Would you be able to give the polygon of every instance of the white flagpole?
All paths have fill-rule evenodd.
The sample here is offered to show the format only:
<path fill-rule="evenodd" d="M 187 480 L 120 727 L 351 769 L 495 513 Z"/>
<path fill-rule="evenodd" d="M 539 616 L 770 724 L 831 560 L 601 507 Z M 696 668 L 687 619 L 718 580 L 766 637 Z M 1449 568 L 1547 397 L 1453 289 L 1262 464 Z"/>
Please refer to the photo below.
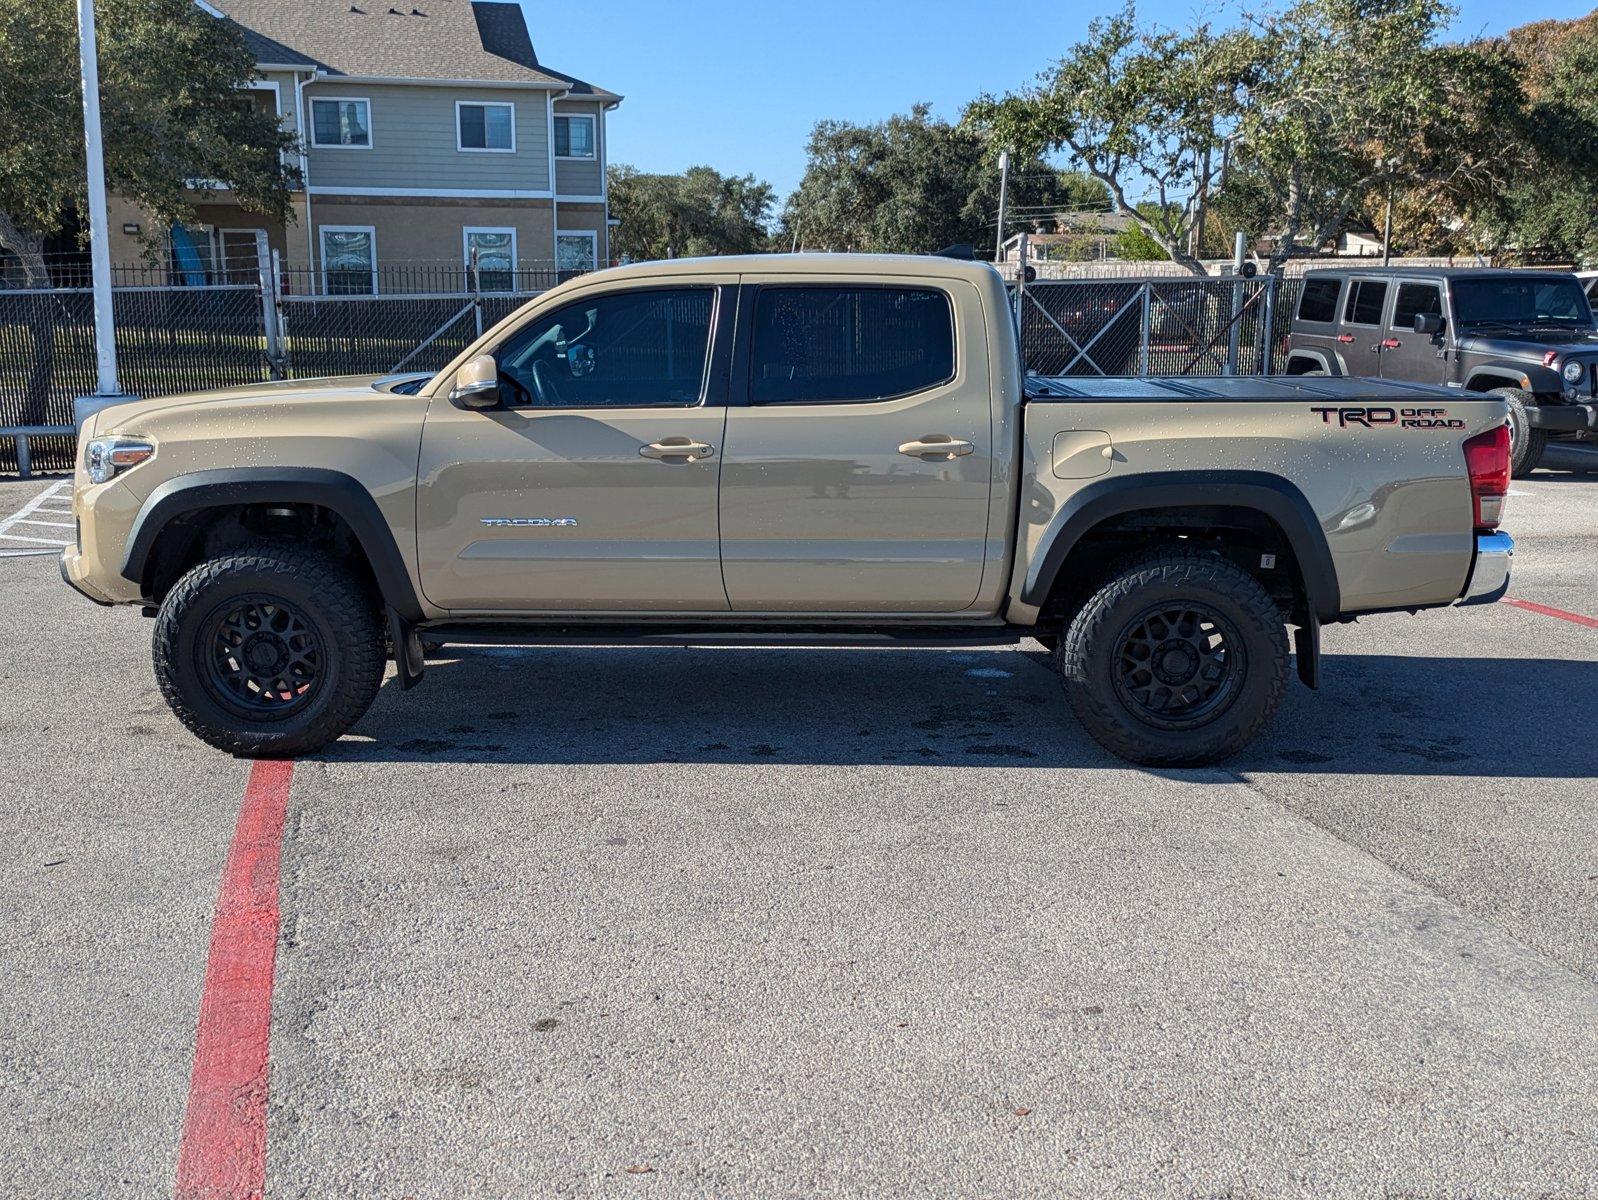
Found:
<path fill-rule="evenodd" d="M 112 300 L 107 202 L 104 174 L 96 36 L 93 0 L 76 0 L 80 39 L 80 68 L 82 81 L 89 218 L 91 235 L 90 250 L 92 268 L 97 368 L 97 396 L 119 396 Z"/>

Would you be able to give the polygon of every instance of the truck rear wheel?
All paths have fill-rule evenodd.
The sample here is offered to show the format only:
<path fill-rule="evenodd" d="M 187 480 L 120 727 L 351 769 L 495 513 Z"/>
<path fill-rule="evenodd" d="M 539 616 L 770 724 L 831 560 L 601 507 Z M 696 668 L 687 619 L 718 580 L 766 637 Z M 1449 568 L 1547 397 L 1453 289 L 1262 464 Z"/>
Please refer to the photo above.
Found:
<path fill-rule="evenodd" d="M 384 643 L 373 599 L 362 584 L 330 556 L 312 548 L 262 542 L 195 565 L 167 594 L 156 617 L 153 648 L 156 679 L 173 713 L 192 732 L 214 747 L 248 757 L 288 757 L 315 752 L 337 739 L 367 711 L 381 684 L 385 668 Z"/>
<path fill-rule="evenodd" d="M 1285 692 L 1289 657 L 1285 625 L 1273 599 L 1256 579 L 1224 559 L 1193 552 L 1175 551 L 1146 557 L 1122 569 L 1099 588 L 1074 618 L 1055 654 L 1070 704 L 1087 731 L 1105 748 L 1135 764 L 1172 767 L 1199 766 L 1223 760 L 1251 741 L 1271 721 Z"/>
<path fill-rule="evenodd" d="M 1539 464 L 1547 443 L 1548 435 L 1545 429 L 1531 427 L 1528 413 L 1538 405 L 1535 394 L 1523 389 L 1504 387 L 1491 390 L 1491 394 L 1502 396 L 1509 404 L 1509 425 L 1511 440 L 1511 473 L 1513 478 L 1528 478 Z"/>

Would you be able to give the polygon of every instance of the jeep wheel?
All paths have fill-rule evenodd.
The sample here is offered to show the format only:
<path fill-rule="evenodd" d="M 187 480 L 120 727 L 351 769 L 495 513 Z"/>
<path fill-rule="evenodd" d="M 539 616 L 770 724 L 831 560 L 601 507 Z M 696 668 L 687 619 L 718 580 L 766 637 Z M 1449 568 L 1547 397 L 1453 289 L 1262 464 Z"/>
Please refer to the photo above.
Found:
<path fill-rule="evenodd" d="M 1511 473 L 1513 478 L 1527 478 L 1537 468 L 1546 446 L 1548 435 L 1546 430 L 1529 426 L 1528 410 L 1537 407 L 1538 402 L 1534 393 L 1522 389 L 1503 387 L 1492 390 L 1491 394 L 1501 396 L 1508 402 L 1511 458 Z"/>
<path fill-rule="evenodd" d="M 1071 707 L 1090 734 L 1106 748 L 1128 761 L 1151 766 L 1201 766 L 1222 760 L 1249 743 L 1273 717 L 1285 691 L 1289 656 L 1285 625 L 1274 601 L 1257 580 L 1226 560 L 1193 552 L 1168 552 L 1136 561 L 1105 582 L 1079 611 L 1055 653 Z"/>
<path fill-rule="evenodd" d="M 334 741 L 366 712 L 380 687 L 385 669 L 383 638 L 373 599 L 364 587 L 331 557 L 312 549 L 262 543 L 198 564 L 180 579 L 161 604 L 154 630 L 154 665 L 158 683 L 173 712 L 188 729 L 210 745 L 239 755 L 268 757 L 310 754 Z"/>

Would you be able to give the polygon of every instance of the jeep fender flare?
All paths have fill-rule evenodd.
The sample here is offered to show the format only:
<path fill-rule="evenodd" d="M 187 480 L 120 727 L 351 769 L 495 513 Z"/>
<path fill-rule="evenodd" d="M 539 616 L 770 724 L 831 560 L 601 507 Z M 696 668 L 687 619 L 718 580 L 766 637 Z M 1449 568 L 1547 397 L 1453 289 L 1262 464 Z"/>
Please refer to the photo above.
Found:
<path fill-rule="evenodd" d="M 1041 607 L 1047 600 L 1063 566 L 1082 538 L 1105 520 L 1145 510 L 1208 506 L 1223 506 L 1256 510 L 1272 520 L 1283 532 L 1296 557 L 1312 618 L 1320 622 L 1335 621 L 1340 615 L 1340 589 L 1327 539 L 1306 496 L 1286 478 L 1265 472 L 1224 470 L 1160 472 L 1100 480 L 1071 495 L 1052 517 L 1040 543 L 1045 548 L 1030 564 L 1020 598 L 1026 604 Z"/>
<path fill-rule="evenodd" d="M 1561 393 L 1564 385 L 1557 373 L 1549 369 L 1534 364 L 1506 365 L 1483 365 L 1470 370 L 1464 382 L 1464 390 L 1485 392 L 1497 387 L 1507 387 L 1528 390 L 1534 393 Z"/>
<path fill-rule="evenodd" d="M 1290 368 L 1294 360 L 1304 360 L 1314 364 L 1315 368 L 1326 372 L 1330 376 L 1343 374 L 1340 362 L 1330 357 L 1324 351 L 1304 348 L 1293 348 L 1289 352 L 1288 364 Z M 1294 377 L 1295 373 L 1289 370 L 1285 377 Z"/>
<path fill-rule="evenodd" d="M 175 518 L 207 509 L 260 503 L 307 504 L 329 509 L 345 521 L 365 552 L 386 605 L 407 622 L 417 623 L 425 618 L 404 559 L 389 527 L 370 491 L 350 475 L 330 469 L 294 467 L 216 468 L 176 476 L 158 485 L 144 501 L 130 529 L 120 575 L 141 586 L 145 570 L 160 535 Z"/>

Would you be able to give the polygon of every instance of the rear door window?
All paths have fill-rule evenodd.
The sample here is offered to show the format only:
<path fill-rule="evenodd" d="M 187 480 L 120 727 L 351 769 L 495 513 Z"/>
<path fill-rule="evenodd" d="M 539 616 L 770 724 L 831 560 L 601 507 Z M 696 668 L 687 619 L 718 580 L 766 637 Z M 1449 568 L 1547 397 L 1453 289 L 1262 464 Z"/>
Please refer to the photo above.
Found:
<path fill-rule="evenodd" d="M 1351 284 L 1344 312 L 1345 323 L 1363 325 L 1380 325 L 1388 284 L 1383 280 L 1356 280 Z"/>
<path fill-rule="evenodd" d="M 751 399 L 753 404 L 862 403 L 885 400 L 933 388 L 954 378 L 953 308 L 946 293 L 933 288 L 817 286 L 811 287 L 761 287 L 757 293 L 752 334 Z"/>
<path fill-rule="evenodd" d="M 1310 279 L 1305 282 L 1297 316 L 1301 322 L 1322 323 L 1332 323 L 1336 321 L 1336 307 L 1342 284 L 1341 279 Z"/>
<path fill-rule="evenodd" d="M 1396 330 L 1413 331 L 1416 316 L 1425 314 L 1442 315 L 1441 295 L 1439 287 L 1434 284 L 1407 282 L 1399 284 L 1395 300 L 1392 327 Z"/>

